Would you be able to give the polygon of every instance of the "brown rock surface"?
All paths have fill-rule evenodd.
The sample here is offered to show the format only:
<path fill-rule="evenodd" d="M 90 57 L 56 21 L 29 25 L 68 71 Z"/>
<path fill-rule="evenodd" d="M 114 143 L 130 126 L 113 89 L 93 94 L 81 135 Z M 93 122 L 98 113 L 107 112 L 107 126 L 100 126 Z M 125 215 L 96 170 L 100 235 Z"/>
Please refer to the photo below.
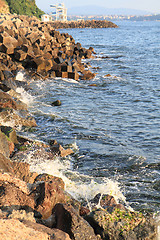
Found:
<path fill-rule="evenodd" d="M 26 206 L 33 209 L 35 205 L 34 198 L 29 195 L 30 193 L 26 183 L 17 178 L 16 178 L 9 174 L 0 172 L 0 187 L 1 191 L 0 202 L 0 207 L 12 207 L 16 206 L 20 208 Z"/>
<path fill-rule="evenodd" d="M 10 155 L 10 151 L 8 141 L 5 134 L 1 132 L 1 129 L 0 132 L 0 153 L 4 155 L 5 157 L 9 157 Z"/>
<path fill-rule="evenodd" d="M 27 226 L 23 223 L 16 219 L 0 219 L 0 239 L 7 240 L 28 239 L 26 240 L 41 240 L 39 239 L 47 240 L 51 239 L 49 235 L 45 232 L 33 229 L 30 225 L 30 227 Z"/>
<path fill-rule="evenodd" d="M 64 191 L 60 188 L 56 182 L 51 181 L 49 182 L 38 182 L 37 184 L 33 184 L 32 187 L 31 192 L 32 190 L 32 196 L 35 200 L 36 205 L 35 208 L 36 210 L 42 214 L 42 218 L 45 219 L 47 219 L 51 215 L 53 207 L 58 203 L 60 202 L 63 203 L 65 202 L 65 195 Z"/>
<path fill-rule="evenodd" d="M 64 149 L 61 145 L 56 142 L 55 141 L 52 145 L 51 143 L 51 151 L 56 155 L 60 155 L 61 157 L 65 157 L 73 153 L 73 152 L 70 148 L 66 149 Z"/>
<path fill-rule="evenodd" d="M 0 152 L 0 169 L 4 171 L 5 172 L 9 172 L 13 174 L 14 174 L 13 166 L 12 163 L 9 158 L 7 158 L 2 154 Z"/>
<path fill-rule="evenodd" d="M 71 239 L 80 240 L 97 240 L 97 239 L 96 235 L 95 235 L 92 227 L 81 217 L 79 215 L 75 209 L 70 205 L 57 204 L 54 208 L 53 210 L 53 214 L 55 214 L 56 220 L 56 228 L 57 228 L 69 234 L 71 238 Z"/>
<path fill-rule="evenodd" d="M 28 183 L 32 183 L 30 184 L 34 183 L 35 179 L 36 178 L 38 174 L 34 172 L 32 174 L 30 171 L 30 167 L 28 163 L 20 162 L 12 162 L 12 164 L 15 176 L 24 181 Z"/>
<path fill-rule="evenodd" d="M 47 182 L 51 182 L 49 181 L 56 182 L 54 183 L 58 185 L 58 187 L 59 187 L 63 189 L 64 189 L 65 184 L 64 183 L 64 182 L 61 178 L 57 177 L 47 174 L 44 173 L 39 175 L 35 178 L 35 182 L 42 181 Z"/>

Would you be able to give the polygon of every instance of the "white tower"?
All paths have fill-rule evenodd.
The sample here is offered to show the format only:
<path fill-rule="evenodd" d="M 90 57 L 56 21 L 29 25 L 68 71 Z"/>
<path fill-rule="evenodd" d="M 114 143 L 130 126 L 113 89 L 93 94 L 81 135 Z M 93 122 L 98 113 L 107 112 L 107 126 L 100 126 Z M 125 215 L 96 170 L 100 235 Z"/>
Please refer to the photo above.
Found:
<path fill-rule="evenodd" d="M 64 3 L 60 3 L 58 4 L 50 5 L 50 8 L 53 9 L 52 12 L 52 16 L 54 20 L 59 21 L 67 21 L 67 7 L 66 9 Z"/>

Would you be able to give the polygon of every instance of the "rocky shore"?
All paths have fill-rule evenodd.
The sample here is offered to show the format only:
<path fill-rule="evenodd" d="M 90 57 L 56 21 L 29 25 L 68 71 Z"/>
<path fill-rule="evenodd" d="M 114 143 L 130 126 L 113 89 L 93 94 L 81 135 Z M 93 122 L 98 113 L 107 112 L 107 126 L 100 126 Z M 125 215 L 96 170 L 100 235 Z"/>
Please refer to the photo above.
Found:
<path fill-rule="evenodd" d="M 1 15 L 0 20 L 0 119 L 0 238 L 5 240 L 20 239 L 43 239 L 80 240 L 99 239 L 122 240 L 120 239 L 133 240 L 141 239 L 148 240 L 156 240 L 157 232 L 156 220 L 150 215 L 145 215 L 139 212 L 132 212 L 123 205 L 117 203 L 113 196 L 97 194 L 89 203 L 78 201 L 65 191 L 65 184 L 61 178 L 52 176 L 45 173 L 41 174 L 30 171 L 30 167 L 27 161 L 27 156 L 37 160 L 39 156 L 54 161 L 55 156 L 64 157 L 73 153 L 71 148 L 66 149 L 54 140 L 45 143 L 31 140 L 17 134 L 17 128 L 21 127 L 26 128 L 36 127 L 36 122 L 33 116 L 29 112 L 26 104 L 21 101 L 21 95 L 15 91 L 18 87 L 22 87 L 27 90 L 29 86 L 30 79 L 41 79 L 57 77 L 70 78 L 79 81 L 83 79 L 87 80 L 91 79 L 95 76 L 81 60 L 93 57 L 94 52 L 93 48 L 86 49 L 82 47 L 80 43 L 75 43 L 74 39 L 68 34 L 61 34 L 57 31 L 49 24 L 45 24 L 33 17 L 10 15 Z M 16 75 L 21 70 L 26 77 L 26 81 L 20 81 Z"/>

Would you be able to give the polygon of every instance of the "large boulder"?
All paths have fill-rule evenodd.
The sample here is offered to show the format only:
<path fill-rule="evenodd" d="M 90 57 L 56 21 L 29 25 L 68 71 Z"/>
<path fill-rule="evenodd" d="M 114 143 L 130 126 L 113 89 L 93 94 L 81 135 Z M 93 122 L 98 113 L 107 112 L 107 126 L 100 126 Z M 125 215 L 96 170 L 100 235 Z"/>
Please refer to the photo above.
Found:
<path fill-rule="evenodd" d="M 95 233 L 100 235 L 102 239 L 106 240 L 106 239 L 110 240 L 114 239 L 119 240 L 123 239 L 126 240 L 139 240 L 141 239 L 146 240 L 150 239 L 151 240 L 156 240 L 157 230 L 155 222 L 152 217 L 147 217 L 140 213 L 135 212 L 131 212 L 127 210 L 124 210 L 116 209 L 111 213 L 105 210 L 101 209 L 96 209 L 98 210 L 93 211 L 89 214 L 85 216 L 85 218 L 90 224 L 93 228 L 95 232 Z"/>
<path fill-rule="evenodd" d="M 58 185 L 55 181 L 51 181 L 49 182 L 39 182 L 35 184 L 32 185 L 32 190 L 31 188 L 33 198 L 35 199 L 35 209 L 42 214 L 42 218 L 45 219 L 46 219 L 51 216 L 52 210 L 55 205 L 60 202 L 63 203 L 65 202 L 65 194 L 64 192 Z"/>
<path fill-rule="evenodd" d="M 30 196 L 30 192 L 26 183 L 17 178 L 13 177 L 11 174 L 0 172 L 0 193 L 1 191 L 0 198 L 0 207 L 7 207 L 21 209 L 19 208 L 25 207 L 29 208 L 34 209 L 35 203 L 34 198 Z"/>
<path fill-rule="evenodd" d="M 52 212 L 55 216 L 56 222 L 56 228 L 57 228 L 69 234 L 70 238 L 76 240 L 95 240 L 99 239 L 95 234 L 93 228 L 89 225 L 87 221 L 86 221 L 81 217 L 79 215 L 77 211 L 70 205 L 61 204 L 57 204 L 54 208 Z"/>
<path fill-rule="evenodd" d="M 39 224 L 28 221 L 15 219 L 0 219 L 0 238 L 6 240 L 10 239 L 11 240 L 21 239 L 34 240 L 41 240 L 39 239 L 47 240 L 51 239 L 56 240 L 70 240 L 70 237 L 65 233 L 59 230 L 55 229 L 50 229 L 46 227 Z"/>

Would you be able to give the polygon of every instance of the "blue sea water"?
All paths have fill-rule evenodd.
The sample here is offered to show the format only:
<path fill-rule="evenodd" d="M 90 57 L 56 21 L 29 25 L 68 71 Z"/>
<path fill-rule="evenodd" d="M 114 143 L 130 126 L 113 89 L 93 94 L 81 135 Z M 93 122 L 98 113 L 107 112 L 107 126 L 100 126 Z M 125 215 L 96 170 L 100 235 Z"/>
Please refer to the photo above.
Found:
<path fill-rule="evenodd" d="M 67 161 L 71 162 L 71 167 L 69 171 L 65 170 L 65 175 L 73 181 L 77 181 L 76 177 L 71 176 L 74 171 L 82 176 L 82 181 L 85 181 L 83 177 L 90 178 L 100 184 L 107 179 L 117 182 L 127 201 L 134 209 L 147 209 L 151 211 L 158 211 L 160 208 L 160 43 L 159 39 L 160 35 L 160 22 L 135 22 L 123 21 L 117 23 L 120 28 L 102 29 L 64 29 L 59 31 L 63 32 L 67 32 L 73 36 L 76 42 L 80 42 L 84 48 L 93 47 L 96 53 L 96 58 L 85 60 L 85 62 L 91 65 L 91 70 L 97 74 L 93 80 L 76 82 L 69 80 L 57 78 L 44 81 L 31 82 L 32 89 L 31 93 L 34 97 L 34 101 L 31 105 L 30 108 L 36 119 L 38 126 L 33 135 L 38 139 L 44 140 L 55 139 L 64 145 L 76 142 L 77 150 L 76 154 L 67 160 L 63 159 L 63 164 Z M 57 107 L 50 106 L 52 102 L 57 99 L 61 100 L 63 106 Z M 48 170 L 43 167 L 43 172 Z M 89 86 L 94 83 L 97 86 Z"/>

